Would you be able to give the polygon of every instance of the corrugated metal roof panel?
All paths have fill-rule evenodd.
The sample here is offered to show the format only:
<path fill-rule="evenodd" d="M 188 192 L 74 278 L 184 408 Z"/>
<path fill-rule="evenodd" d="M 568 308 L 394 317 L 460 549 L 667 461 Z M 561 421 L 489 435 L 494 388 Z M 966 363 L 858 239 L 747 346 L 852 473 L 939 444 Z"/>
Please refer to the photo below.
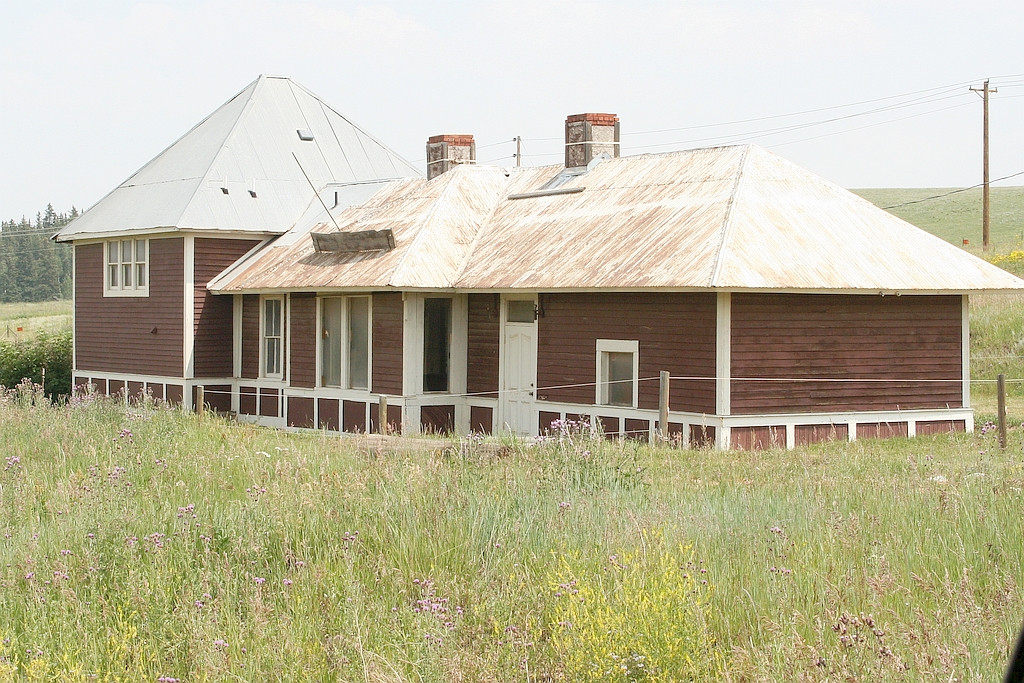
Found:
<path fill-rule="evenodd" d="M 293 156 L 293 152 L 317 189 L 333 182 L 348 182 L 422 175 L 416 168 L 322 102 L 313 94 L 286 78 L 261 76 L 60 232 L 58 239 L 66 240 L 136 229 L 168 228 L 282 233 L 290 228 L 315 195 Z M 310 129 L 314 134 L 314 141 L 301 141 L 296 129 Z"/>
<path fill-rule="evenodd" d="M 309 238 L 300 239 L 286 252 L 269 250 L 243 275 L 219 283 L 224 291 L 291 289 L 390 287 L 487 290 L 629 289 L 633 288 L 844 291 L 965 291 L 1024 288 L 1021 280 L 885 212 L 858 197 L 756 146 L 739 146 L 610 159 L 596 165 L 571 183 L 585 189 L 579 193 L 532 195 L 564 171 L 560 166 L 503 171 L 477 167 L 459 167 L 428 182 L 420 180 L 391 185 L 364 205 L 344 211 L 342 229 L 393 229 L 398 246 L 394 251 L 376 256 L 313 255 Z"/>

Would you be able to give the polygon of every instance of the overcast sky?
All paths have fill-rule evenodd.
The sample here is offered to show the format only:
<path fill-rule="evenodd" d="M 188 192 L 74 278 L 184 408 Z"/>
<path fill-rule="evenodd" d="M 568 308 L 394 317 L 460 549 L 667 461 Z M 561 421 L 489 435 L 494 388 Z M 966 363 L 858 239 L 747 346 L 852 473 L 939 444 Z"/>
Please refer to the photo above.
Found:
<path fill-rule="evenodd" d="M 990 77 L 999 91 L 991 97 L 991 167 L 993 179 L 1024 171 L 1024 2 L 952 0 L 742 0 L 593 2 L 553 0 L 410 2 L 228 0 L 144 2 L 117 0 L 0 2 L 0 219 L 31 217 L 51 201 L 58 210 L 88 207 L 262 73 L 290 76 L 419 166 L 427 136 L 444 132 L 475 134 L 479 160 L 512 166 L 515 135 L 524 137 L 525 165 L 558 163 L 565 115 L 592 110 L 620 115 L 623 155 L 753 141 L 845 187 L 963 187 L 981 182 L 982 99 L 968 88 Z M 1000 184 L 1024 185 L 1024 174 Z"/>

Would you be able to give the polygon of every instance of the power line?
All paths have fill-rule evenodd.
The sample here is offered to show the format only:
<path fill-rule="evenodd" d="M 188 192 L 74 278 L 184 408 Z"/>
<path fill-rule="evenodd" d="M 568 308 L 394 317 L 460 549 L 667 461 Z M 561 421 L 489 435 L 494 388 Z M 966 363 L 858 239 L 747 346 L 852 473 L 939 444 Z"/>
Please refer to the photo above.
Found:
<path fill-rule="evenodd" d="M 888 210 L 905 206 L 933 200 L 959 193 L 982 187 L 985 183 L 981 183 L 971 186 L 954 190 L 941 194 L 916 200 L 913 200 L 890 206 L 882 207 L 884 210 Z M 990 182 L 997 182 L 1019 176 L 1024 175 L 1024 171 L 1020 171 L 1009 175 L 998 178 Z"/>

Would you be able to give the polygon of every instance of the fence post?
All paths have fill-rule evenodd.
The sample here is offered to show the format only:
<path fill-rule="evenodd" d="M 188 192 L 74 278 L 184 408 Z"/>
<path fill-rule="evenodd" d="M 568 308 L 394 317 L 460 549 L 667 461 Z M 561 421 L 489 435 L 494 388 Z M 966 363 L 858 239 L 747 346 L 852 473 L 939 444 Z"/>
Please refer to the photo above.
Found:
<path fill-rule="evenodd" d="M 997 375 L 997 392 L 998 428 L 1000 448 L 1005 449 L 1007 444 L 1006 421 L 1006 405 L 1005 382 L 1005 375 L 1001 373 Z"/>
<path fill-rule="evenodd" d="M 378 405 L 378 419 L 377 432 L 382 435 L 386 434 L 388 429 L 387 426 L 387 406 L 388 408 L 387 397 L 384 395 L 380 395 Z"/>
<path fill-rule="evenodd" d="M 668 441 L 669 435 L 668 427 L 669 403 L 670 373 L 667 371 L 660 371 L 659 376 L 659 420 L 657 434 L 662 441 Z"/>
<path fill-rule="evenodd" d="M 199 416 L 203 415 L 205 410 L 205 406 L 204 385 L 196 385 L 196 411 Z"/>

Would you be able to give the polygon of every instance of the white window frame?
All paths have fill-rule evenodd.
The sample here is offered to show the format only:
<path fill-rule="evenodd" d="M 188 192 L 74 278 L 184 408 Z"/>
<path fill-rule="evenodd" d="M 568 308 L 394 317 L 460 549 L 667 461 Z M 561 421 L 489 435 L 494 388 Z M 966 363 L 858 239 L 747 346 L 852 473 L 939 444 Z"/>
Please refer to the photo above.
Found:
<path fill-rule="evenodd" d="M 102 243 L 104 266 L 103 274 L 104 284 L 104 297 L 149 297 L 150 274 L 149 270 L 150 254 L 150 240 L 143 238 L 120 238 L 107 240 Z M 123 243 L 131 243 L 131 261 L 124 260 Z M 132 285 L 125 286 L 124 270 L 125 266 L 129 268 L 132 275 Z M 141 242 L 143 246 L 144 256 L 143 260 L 138 260 L 138 246 Z M 145 285 L 138 285 L 138 272 L 143 272 L 145 279 Z M 116 244 L 117 260 L 111 260 L 111 249 Z M 111 268 L 115 268 L 117 274 L 115 278 L 111 278 Z"/>
<path fill-rule="evenodd" d="M 283 380 L 286 354 L 285 345 L 287 336 L 285 326 L 287 318 L 285 307 L 285 297 L 281 295 L 265 295 L 260 297 L 260 329 L 259 340 L 260 344 L 259 351 L 259 374 L 260 378 Z M 266 302 L 276 299 L 280 304 L 279 335 L 275 335 L 279 340 L 277 364 L 278 371 L 273 373 L 267 372 L 267 355 L 266 351 L 267 343 L 266 324 L 267 320 L 266 311 Z"/>
<path fill-rule="evenodd" d="M 318 336 L 317 351 L 317 387 L 369 392 L 372 385 L 372 339 L 373 317 L 373 299 L 371 294 L 357 294 L 353 295 L 325 295 L 318 298 L 317 321 Z M 357 298 L 367 299 L 367 356 L 366 360 L 367 378 L 365 387 L 351 387 L 350 371 L 351 361 L 349 356 L 350 342 L 350 301 Z M 325 339 L 323 335 L 325 320 L 324 310 L 325 302 L 333 299 L 342 300 L 341 311 L 341 326 L 342 334 L 340 364 L 340 384 L 324 384 L 324 371 L 323 364 Z"/>
<path fill-rule="evenodd" d="M 596 380 L 595 404 L 617 407 L 629 407 L 636 408 L 638 404 L 639 374 L 639 340 L 622 340 L 598 339 L 596 343 Z M 608 374 L 608 353 L 632 353 L 632 401 L 631 406 L 622 406 L 610 404 L 608 400 L 609 379 Z"/>

